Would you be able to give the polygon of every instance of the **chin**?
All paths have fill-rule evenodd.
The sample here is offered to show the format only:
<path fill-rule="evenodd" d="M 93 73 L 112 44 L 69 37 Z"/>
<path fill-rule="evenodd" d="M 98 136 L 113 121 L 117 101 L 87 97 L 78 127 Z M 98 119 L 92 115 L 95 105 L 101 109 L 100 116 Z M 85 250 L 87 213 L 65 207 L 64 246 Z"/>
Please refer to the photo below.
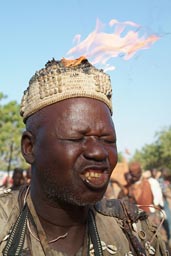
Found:
<path fill-rule="evenodd" d="M 73 198 L 75 197 L 69 199 L 68 201 L 67 199 L 67 202 L 73 204 L 73 205 L 82 206 L 92 205 L 96 203 L 101 200 L 103 196 L 99 196 L 98 194 L 98 196 L 80 197 L 79 198 L 77 197 Z"/>
<path fill-rule="evenodd" d="M 44 187 L 44 193 L 46 194 L 47 200 L 53 204 L 54 206 L 57 205 L 70 205 L 85 206 L 94 204 L 102 199 L 104 194 L 104 189 L 100 191 L 85 191 L 81 192 L 77 190 L 74 191 L 67 187 L 60 189 L 55 186 L 52 186 L 52 183 L 50 187 L 50 185 Z"/>
<path fill-rule="evenodd" d="M 83 196 L 79 196 L 79 194 L 75 195 L 67 194 L 59 194 L 59 193 L 56 195 L 52 194 L 48 195 L 48 200 L 52 202 L 55 205 L 66 205 L 85 206 L 92 205 L 96 203 L 102 199 L 102 196 L 90 196 L 90 195 L 86 197 L 87 196 L 81 197 Z"/>

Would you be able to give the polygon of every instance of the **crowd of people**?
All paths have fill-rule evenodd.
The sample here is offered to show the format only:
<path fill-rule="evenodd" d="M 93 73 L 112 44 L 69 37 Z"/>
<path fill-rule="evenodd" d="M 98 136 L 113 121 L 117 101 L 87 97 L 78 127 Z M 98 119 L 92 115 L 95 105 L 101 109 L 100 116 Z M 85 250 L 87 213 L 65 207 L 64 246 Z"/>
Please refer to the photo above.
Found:
<path fill-rule="evenodd" d="M 164 238 L 167 242 L 168 247 L 171 249 L 171 188 L 171 175 L 168 169 L 164 168 L 159 171 L 155 168 L 148 170 L 143 170 L 139 162 L 131 162 L 128 166 L 128 171 L 124 173 L 125 183 L 124 185 L 115 180 L 111 179 L 109 186 L 105 195 L 108 198 L 116 198 L 116 197 L 120 199 L 124 198 L 128 198 L 130 202 L 134 202 L 141 209 L 147 213 L 152 223 L 157 226 L 162 226 L 164 230 L 160 230 Z M 117 184 L 119 188 L 118 193 L 114 192 L 115 188 L 114 184 Z"/>

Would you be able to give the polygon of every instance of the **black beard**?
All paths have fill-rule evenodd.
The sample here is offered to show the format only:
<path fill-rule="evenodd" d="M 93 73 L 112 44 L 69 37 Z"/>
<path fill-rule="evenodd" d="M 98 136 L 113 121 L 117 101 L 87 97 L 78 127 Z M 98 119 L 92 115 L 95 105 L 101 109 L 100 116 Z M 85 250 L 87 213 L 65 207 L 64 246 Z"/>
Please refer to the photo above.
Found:
<path fill-rule="evenodd" d="M 75 193 L 75 194 L 72 192 L 67 188 L 62 188 L 62 189 L 57 188 L 55 184 L 47 184 L 49 185 L 44 184 L 43 189 L 46 196 L 48 200 L 49 201 L 54 204 L 58 204 L 56 205 L 63 204 L 79 206 L 85 206 L 93 204 L 100 200 L 99 199 L 99 198 L 89 201 L 84 199 L 84 200 L 80 197 L 80 193 Z"/>
<path fill-rule="evenodd" d="M 82 197 L 83 193 L 81 191 L 77 190 L 73 190 L 73 189 L 75 186 L 71 181 L 69 185 L 63 186 L 57 186 L 56 182 L 51 178 L 49 178 L 50 169 L 45 171 L 42 176 L 42 171 L 41 173 L 41 177 L 38 177 L 41 179 L 42 189 L 47 199 L 52 205 L 56 206 L 60 204 L 79 206 L 85 206 L 94 204 L 98 201 L 101 200 L 101 196 L 100 196 L 97 194 L 96 196 L 92 194 L 92 198 L 86 198 L 88 199 Z M 95 193 L 93 190 L 92 193 Z"/>

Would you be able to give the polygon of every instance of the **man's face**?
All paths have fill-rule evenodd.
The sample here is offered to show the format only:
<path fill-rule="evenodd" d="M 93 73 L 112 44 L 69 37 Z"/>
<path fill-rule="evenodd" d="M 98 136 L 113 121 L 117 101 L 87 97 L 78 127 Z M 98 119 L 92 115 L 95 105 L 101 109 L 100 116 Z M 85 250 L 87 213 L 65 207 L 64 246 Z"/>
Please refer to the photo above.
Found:
<path fill-rule="evenodd" d="M 142 172 L 143 171 L 139 170 L 134 171 L 136 170 L 131 171 L 131 169 L 129 172 L 132 178 L 132 183 L 137 182 L 139 180 L 140 180 L 142 173 Z"/>
<path fill-rule="evenodd" d="M 13 177 L 13 185 L 18 186 L 22 185 L 23 181 L 23 179 L 24 179 L 22 174 L 20 173 L 15 173 Z"/>
<path fill-rule="evenodd" d="M 56 103 L 41 110 L 42 122 L 35 135 L 35 143 L 33 147 L 34 158 L 33 167 L 33 178 L 35 178 L 48 199 L 55 203 L 60 201 L 78 205 L 86 205 L 100 200 L 105 192 L 111 174 L 117 162 L 116 136 L 114 127 L 108 107 L 103 103 L 97 100 L 86 98 L 73 98 Z"/>

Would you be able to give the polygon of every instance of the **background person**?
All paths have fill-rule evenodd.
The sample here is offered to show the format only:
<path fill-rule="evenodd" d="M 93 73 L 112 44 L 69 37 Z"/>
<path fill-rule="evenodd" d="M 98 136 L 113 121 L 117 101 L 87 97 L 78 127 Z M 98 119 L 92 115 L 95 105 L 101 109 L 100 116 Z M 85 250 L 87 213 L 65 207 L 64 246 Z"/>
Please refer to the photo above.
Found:
<path fill-rule="evenodd" d="M 20 188 L 24 183 L 25 182 L 23 173 L 23 169 L 21 168 L 16 168 L 13 170 L 12 181 L 12 186 L 10 187 L 12 191 L 13 190 L 19 190 Z"/>
<path fill-rule="evenodd" d="M 154 204 L 153 203 L 153 195 L 149 181 L 145 178 L 144 178 L 142 174 L 143 174 L 142 169 L 140 163 L 136 162 L 131 162 L 129 165 L 129 170 L 127 174 L 125 174 L 126 180 L 127 180 L 127 184 L 124 187 L 120 192 L 118 196 L 118 198 L 128 197 L 130 201 L 134 202 L 134 203 L 138 204 L 141 209 L 148 213 L 150 213 L 150 209 L 148 205 Z"/>

